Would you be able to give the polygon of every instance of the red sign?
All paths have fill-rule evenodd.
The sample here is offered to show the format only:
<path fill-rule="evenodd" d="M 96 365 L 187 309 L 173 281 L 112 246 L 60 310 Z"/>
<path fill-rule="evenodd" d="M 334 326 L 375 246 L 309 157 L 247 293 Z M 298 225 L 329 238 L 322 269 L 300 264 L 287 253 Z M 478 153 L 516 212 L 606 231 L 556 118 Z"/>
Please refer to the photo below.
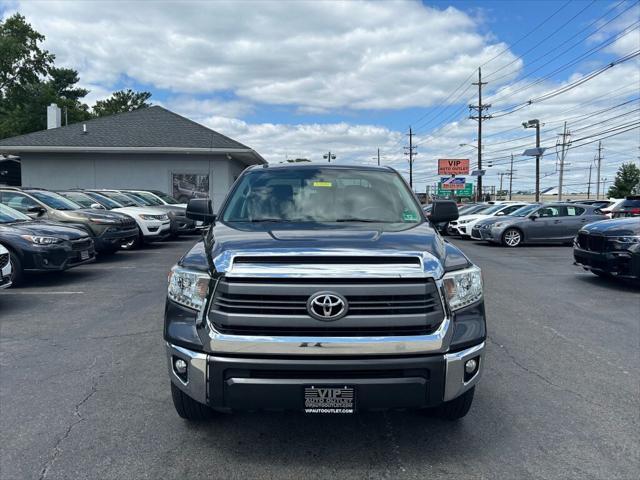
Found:
<path fill-rule="evenodd" d="M 438 159 L 438 175 L 464 175 L 469 174 L 469 159 Z"/>

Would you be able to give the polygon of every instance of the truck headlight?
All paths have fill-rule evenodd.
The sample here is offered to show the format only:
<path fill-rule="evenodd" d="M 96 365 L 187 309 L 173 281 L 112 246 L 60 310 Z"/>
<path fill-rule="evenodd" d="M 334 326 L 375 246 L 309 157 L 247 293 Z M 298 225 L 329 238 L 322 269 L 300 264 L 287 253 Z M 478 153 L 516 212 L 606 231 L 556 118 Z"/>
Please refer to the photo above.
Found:
<path fill-rule="evenodd" d="M 205 301 L 210 278 L 208 274 L 202 272 L 186 269 L 178 266 L 174 266 L 169 274 L 168 297 L 175 302 L 192 309 L 198 310 L 203 305 Z"/>
<path fill-rule="evenodd" d="M 21 235 L 21 239 L 22 238 L 34 244 L 41 245 L 48 245 L 55 244 L 63 242 L 64 240 L 56 237 L 44 236 Z"/>
<path fill-rule="evenodd" d="M 481 271 L 476 265 L 462 270 L 455 271 L 445 274 L 443 281 L 445 290 L 445 294 L 451 310 L 454 311 L 469 305 L 481 299 L 483 294 L 483 289 Z"/>
<path fill-rule="evenodd" d="M 93 223 L 104 225 L 113 225 L 119 223 L 119 220 L 113 219 L 99 218 L 89 217 L 89 220 Z"/>

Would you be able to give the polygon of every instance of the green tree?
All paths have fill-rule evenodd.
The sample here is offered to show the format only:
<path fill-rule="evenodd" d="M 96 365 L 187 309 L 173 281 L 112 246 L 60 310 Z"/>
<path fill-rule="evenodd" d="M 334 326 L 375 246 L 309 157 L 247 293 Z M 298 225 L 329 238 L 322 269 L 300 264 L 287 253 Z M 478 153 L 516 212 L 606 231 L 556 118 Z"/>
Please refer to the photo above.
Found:
<path fill-rule="evenodd" d="M 40 130 L 46 129 L 46 107 L 53 102 L 63 109 L 63 118 L 71 123 L 91 118 L 89 107 L 80 101 L 89 91 L 76 86 L 79 80 L 77 71 L 66 68 L 57 68 L 52 64 L 56 57 L 40 47 L 40 43 L 44 40 L 44 36 L 34 30 L 21 14 L 15 14 L 0 23 L 0 139 Z"/>
<path fill-rule="evenodd" d="M 39 44 L 46 38 L 35 30 L 26 21 L 25 17 L 17 13 L 0 23 L 0 99 L 7 98 L 14 90 L 26 88 L 30 85 L 37 82 L 43 77 L 47 75 L 54 59 L 54 55 L 41 48 Z"/>
<path fill-rule="evenodd" d="M 637 188 L 640 183 L 640 169 L 632 162 L 620 165 L 613 184 L 608 191 L 609 198 L 623 198 L 631 194 Z"/>
<path fill-rule="evenodd" d="M 147 91 L 138 92 L 128 89 L 114 92 L 111 97 L 104 100 L 97 101 L 93 109 L 94 115 L 98 117 L 120 113 L 133 111 L 142 108 L 146 108 L 151 105 L 145 102 L 153 95 Z"/>

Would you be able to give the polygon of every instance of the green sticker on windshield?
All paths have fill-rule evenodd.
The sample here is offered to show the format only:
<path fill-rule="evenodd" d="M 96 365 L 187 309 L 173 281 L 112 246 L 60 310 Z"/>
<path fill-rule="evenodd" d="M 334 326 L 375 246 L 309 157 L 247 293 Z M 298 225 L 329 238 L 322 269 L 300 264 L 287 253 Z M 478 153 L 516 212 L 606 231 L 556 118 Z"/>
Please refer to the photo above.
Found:
<path fill-rule="evenodd" d="M 402 215 L 403 217 L 403 221 L 408 222 L 417 221 L 418 217 L 416 213 L 408 210 L 404 210 Z"/>

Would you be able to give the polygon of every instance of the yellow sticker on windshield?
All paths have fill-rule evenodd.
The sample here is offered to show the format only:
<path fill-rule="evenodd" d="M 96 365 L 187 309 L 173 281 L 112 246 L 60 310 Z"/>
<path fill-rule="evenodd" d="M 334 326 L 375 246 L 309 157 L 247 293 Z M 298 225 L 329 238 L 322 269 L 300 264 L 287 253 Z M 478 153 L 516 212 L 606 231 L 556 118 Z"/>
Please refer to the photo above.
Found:
<path fill-rule="evenodd" d="M 322 181 L 314 181 L 313 184 L 314 187 L 332 187 L 332 182 Z"/>

